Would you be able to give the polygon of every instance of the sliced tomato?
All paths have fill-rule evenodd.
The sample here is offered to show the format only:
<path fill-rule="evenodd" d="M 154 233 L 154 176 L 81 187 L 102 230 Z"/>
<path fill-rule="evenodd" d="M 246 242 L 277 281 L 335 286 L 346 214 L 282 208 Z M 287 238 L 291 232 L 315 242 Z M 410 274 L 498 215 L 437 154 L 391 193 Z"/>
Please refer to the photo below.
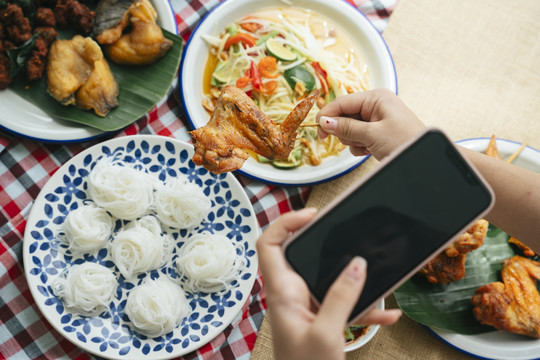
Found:
<path fill-rule="evenodd" d="M 252 36 L 250 34 L 244 33 L 236 33 L 238 34 L 232 36 L 228 38 L 225 44 L 224 49 L 226 50 L 231 46 L 235 44 L 241 43 L 248 47 L 252 47 L 256 45 L 256 39 Z"/>

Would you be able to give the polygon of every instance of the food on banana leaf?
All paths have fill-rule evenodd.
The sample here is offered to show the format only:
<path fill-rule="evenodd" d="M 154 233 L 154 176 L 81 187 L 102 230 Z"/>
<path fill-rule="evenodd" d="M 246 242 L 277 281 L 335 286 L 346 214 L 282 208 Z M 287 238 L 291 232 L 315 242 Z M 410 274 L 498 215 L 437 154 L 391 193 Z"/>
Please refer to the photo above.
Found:
<path fill-rule="evenodd" d="M 419 275 L 426 277 L 429 282 L 435 284 L 439 283 L 444 284 L 459 280 L 466 276 L 465 265 L 467 253 L 477 249 L 483 244 L 488 229 L 489 223 L 483 219 L 479 219 L 464 233 L 447 248 L 436 257 L 428 263 L 419 271 Z"/>
<path fill-rule="evenodd" d="M 73 105 L 86 110 L 93 109 L 97 115 L 104 117 L 107 113 L 118 105 L 117 97 L 119 92 L 119 86 L 98 44 L 89 37 L 84 38 L 78 34 L 70 40 L 56 40 L 50 48 L 47 67 L 47 92 L 64 105 Z"/>
<path fill-rule="evenodd" d="M 100 44 L 104 45 L 104 50 L 107 56 L 114 62 L 119 64 L 138 65 L 151 64 L 166 54 L 172 46 L 173 42 L 165 37 L 161 29 L 156 23 L 157 13 L 148 0 L 102 0 L 97 6 L 94 27 L 95 37 Z M 130 32 L 122 33 L 126 30 Z"/>
<path fill-rule="evenodd" d="M 472 298 L 473 312 L 477 320 L 484 324 L 492 326 L 497 329 L 528 336 L 534 338 L 540 339 L 540 294 L 535 283 L 540 279 L 540 263 L 517 255 L 503 261 L 501 275 L 502 281 L 490 283 L 478 288 Z"/>

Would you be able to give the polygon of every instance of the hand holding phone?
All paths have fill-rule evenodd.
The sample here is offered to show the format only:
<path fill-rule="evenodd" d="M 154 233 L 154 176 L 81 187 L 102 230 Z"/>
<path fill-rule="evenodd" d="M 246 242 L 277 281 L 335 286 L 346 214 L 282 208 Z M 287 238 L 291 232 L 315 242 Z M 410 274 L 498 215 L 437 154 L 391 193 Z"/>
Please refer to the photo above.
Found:
<path fill-rule="evenodd" d="M 445 135 L 438 129 L 428 128 L 383 161 L 378 168 L 323 209 L 315 218 L 292 236 L 284 246 L 285 257 L 290 266 L 304 279 L 315 302 L 320 304 L 332 283 L 354 256 L 360 256 L 368 261 L 368 277 L 363 291 L 349 318 L 351 324 L 364 315 L 375 303 L 413 275 L 416 271 L 489 210 L 492 205 L 494 196 L 488 184 Z"/>
<path fill-rule="evenodd" d="M 309 290 L 304 280 L 288 266 L 282 252 L 282 245 L 288 239 L 290 232 L 296 231 L 313 219 L 317 209 L 307 208 L 297 211 L 292 211 L 281 216 L 265 230 L 257 242 L 257 248 L 261 270 L 263 274 L 267 298 L 268 312 L 272 329 L 276 359 L 343 359 L 344 329 L 349 315 L 362 289 L 366 276 L 365 262 L 353 261 L 334 282 L 332 287 L 326 295 L 324 304 L 314 313 L 310 298 Z M 398 309 L 385 310 L 373 309 L 363 319 L 366 324 L 374 324 L 389 325 L 395 323 L 402 314 Z"/>

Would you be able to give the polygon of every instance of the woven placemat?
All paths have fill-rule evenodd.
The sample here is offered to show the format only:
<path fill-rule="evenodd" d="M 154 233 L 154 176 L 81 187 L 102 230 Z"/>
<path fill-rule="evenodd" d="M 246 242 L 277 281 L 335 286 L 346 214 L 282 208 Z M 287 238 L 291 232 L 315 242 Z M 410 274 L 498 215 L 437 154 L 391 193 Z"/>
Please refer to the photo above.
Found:
<path fill-rule="evenodd" d="M 396 67 L 400 97 L 426 124 L 443 128 L 453 140 L 492 136 L 518 141 L 540 149 L 540 68 L 537 63 L 540 58 L 540 45 L 538 41 L 540 32 L 540 1 L 518 0 L 510 2 L 502 0 L 400 0 L 383 35 L 393 56 Z M 424 327 L 404 316 L 396 325 L 381 328 L 372 341 L 365 346 L 347 355 L 347 359 L 464 359 L 472 358 L 438 340 Z M 372 169 L 378 163 L 373 159 L 369 159 L 351 173 L 330 182 L 314 186 L 307 205 L 322 208 L 337 195 Z M 251 359 L 256 360 L 274 359 L 268 315 L 264 320 Z M 391 295 L 386 301 L 388 309 L 398 307 Z"/>

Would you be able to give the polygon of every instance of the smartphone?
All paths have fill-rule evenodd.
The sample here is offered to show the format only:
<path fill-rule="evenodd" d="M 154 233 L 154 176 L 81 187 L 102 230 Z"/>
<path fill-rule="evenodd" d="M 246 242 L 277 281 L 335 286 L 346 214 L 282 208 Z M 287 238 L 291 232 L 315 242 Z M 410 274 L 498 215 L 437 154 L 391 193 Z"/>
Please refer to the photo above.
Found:
<path fill-rule="evenodd" d="M 474 167 L 460 152 L 441 130 L 434 128 L 427 128 L 380 163 L 377 168 L 319 212 L 313 220 L 291 236 L 284 245 L 285 257 L 291 267 L 305 280 L 316 303 L 320 304 L 330 286 L 353 257 L 359 255 L 367 260 L 367 279 L 362 293 L 349 318 L 349 324 L 355 323 L 380 300 L 413 275 L 426 263 L 441 251 L 490 209 L 494 201 L 493 191 Z"/>

